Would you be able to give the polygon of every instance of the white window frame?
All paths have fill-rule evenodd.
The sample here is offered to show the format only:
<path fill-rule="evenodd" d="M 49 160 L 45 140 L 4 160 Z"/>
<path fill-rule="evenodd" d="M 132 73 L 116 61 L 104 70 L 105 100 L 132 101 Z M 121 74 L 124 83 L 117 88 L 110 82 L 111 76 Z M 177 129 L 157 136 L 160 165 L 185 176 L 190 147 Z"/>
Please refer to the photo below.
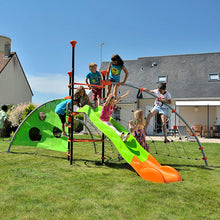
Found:
<path fill-rule="evenodd" d="M 160 75 L 162 76 L 158 76 L 157 82 L 159 83 L 163 82 L 167 82 L 168 81 L 168 77 L 164 75 Z M 160 78 L 164 78 L 166 80 L 160 80 Z"/>
<path fill-rule="evenodd" d="M 218 73 L 210 73 L 209 76 L 209 81 L 219 81 L 220 79 L 220 75 L 219 77 L 220 74 Z M 213 78 L 211 77 L 216 76 L 216 78 Z"/>

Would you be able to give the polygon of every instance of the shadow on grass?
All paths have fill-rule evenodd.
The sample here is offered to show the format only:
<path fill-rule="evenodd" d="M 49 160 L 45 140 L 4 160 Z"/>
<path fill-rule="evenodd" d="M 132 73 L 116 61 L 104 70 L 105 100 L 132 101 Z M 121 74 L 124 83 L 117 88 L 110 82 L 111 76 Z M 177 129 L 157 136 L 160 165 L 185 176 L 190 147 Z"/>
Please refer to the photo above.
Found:
<path fill-rule="evenodd" d="M 89 169 L 91 166 L 91 165 L 94 165 L 101 168 L 102 167 L 104 166 L 115 169 L 127 169 L 132 171 L 135 172 L 131 166 L 127 163 L 105 162 L 103 165 L 101 159 L 100 161 L 85 159 L 73 159 L 73 165 L 75 161 L 76 162 L 83 162 Z M 41 154 L 33 152 L 10 152 L 8 153 L 19 155 L 36 155 L 44 157 L 48 157 L 53 158 L 65 160 L 68 162 L 70 161 L 66 157 L 50 155 Z M 8 152 L 3 152 L 6 153 Z M 93 167 L 95 166 L 92 166 Z"/>
<path fill-rule="evenodd" d="M 94 166 L 102 168 L 104 166 L 115 169 L 127 169 L 133 172 L 135 172 L 133 168 L 128 163 L 124 162 L 120 163 L 120 162 L 107 161 L 102 164 L 102 161 L 93 160 L 85 159 L 73 159 L 73 165 L 75 161 L 76 162 L 81 162 L 83 163 L 89 168 L 93 167 L 94 169 Z M 170 166 L 174 168 L 178 171 L 185 170 L 188 168 L 197 168 L 205 170 L 209 170 L 211 171 L 217 169 L 215 168 L 220 168 L 220 166 L 216 166 L 212 165 L 208 166 L 201 165 L 183 164 L 161 164 L 161 166 Z M 36 155 L 44 157 L 59 159 L 66 160 L 68 163 L 69 161 L 66 156 L 61 156 L 49 155 L 41 154 L 34 152 L 8 152 L 12 154 L 23 155 Z M 8 153 L 6 152 L 0 152 L 1 153 Z"/>
<path fill-rule="evenodd" d="M 36 155 L 44 157 L 47 157 L 59 159 L 67 160 L 68 159 L 61 156 L 48 155 L 40 154 L 36 152 L 3 152 L 5 153 L 23 155 Z"/>
<path fill-rule="evenodd" d="M 184 164 L 160 164 L 163 166 L 170 166 L 176 169 L 177 171 L 182 170 L 187 170 L 183 168 L 185 167 L 187 167 L 191 168 L 189 167 L 194 168 L 192 167 L 206 170 L 215 170 L 212 168 L 220 168 L 220 166 L 214 166 L 212 165 L 208 166 L 200 165 Z M 181 166 L 182 168 L 180 168 Z"/>
<path fill-rule="evenodd" d="M 122 163 L 106 162 L 102 163 L 101 159 L 100 161 L 99 161 L 84 159 L 74 159 L 75 162 L 84 162 L 84 163 L 89 169 L 91 166 L 91 165 L 94 165 L 101 168 L 102 167 L 104 166 L 115 169 L 127 169 L 133 171 L 134 171 L 132 167 L 127 163 Z M 93 167 L 95 166 L 92 166 Z"/>

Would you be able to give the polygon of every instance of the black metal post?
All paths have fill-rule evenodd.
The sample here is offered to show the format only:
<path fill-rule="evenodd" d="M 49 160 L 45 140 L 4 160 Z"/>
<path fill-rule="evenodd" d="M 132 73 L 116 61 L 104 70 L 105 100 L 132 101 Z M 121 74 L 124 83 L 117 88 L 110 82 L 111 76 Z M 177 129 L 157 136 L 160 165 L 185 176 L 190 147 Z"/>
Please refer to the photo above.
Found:
<path fill-rule="evenodd" d="M 207 130 L 208 128 L 207 136 L 209 139 L 210 135 L 209 124 L 210 124 L 209 119 L 209 103 L 207 106 Z"/>
<path fill-rule="evenodd" d="M 105 146 L 104 145 L 104 139 L 105 137 L 103 132 L 102 134 L 102 141 L 103 139 L 102 144 L 102 164 L 104 164 L 104 157 L 105 159 L 104 150 Z M 105 80 L 105 75 L 107 71 L 105 70 L 101 72 L 102 74 L 103 80 Z M 103 92 L 103 99 L 105 96 L 105 87 L 104 85 Z"/>
<path fill-rule="evenodd" d="M 174 137 L 176 137 L 177 127 L 176 122 L 177 124 L 176 119 L 176 113 L 175 115 L 175 119 L 174 132 Z M 175 104 L 175 108 L 176 110 L 176 106 Z"/>
<path fill-rule="evenodd" d="M 73 113 L 72 115 L 74 108 L 73 110 L 74 104 L 74 62 L 75 46 L 77 42 L 75 41 L 70 41 L 70 42 L 72 46 L 72 69 L 71 86 L 71 102 L 72 100 L 71 105 L 71 121 L 70 138 L 70 165 L 72 165 L 73 159 L 73 132 L 74 122 L 74 118 Z"/>
<path fill-rule="evenodd" d="M 70 151 L 71 145 L 69 141 L 68 143 L 68 160 L 70 160 L 70 156 L 69 155 L 70 155 Z M 69 84 L 70 86 L 72 81 L 71 77 L 72 79 L 72 72 L 68 72 L 69 78 Z M 69 96 L 73 95 L 71 93 L 71 86 L 69 88 Z M 72 133 L 71 132 L 71 128 L 69 126 L 68 130 L 68 134 Z M 68 116 L 69 118 L 69 115 Z"/>

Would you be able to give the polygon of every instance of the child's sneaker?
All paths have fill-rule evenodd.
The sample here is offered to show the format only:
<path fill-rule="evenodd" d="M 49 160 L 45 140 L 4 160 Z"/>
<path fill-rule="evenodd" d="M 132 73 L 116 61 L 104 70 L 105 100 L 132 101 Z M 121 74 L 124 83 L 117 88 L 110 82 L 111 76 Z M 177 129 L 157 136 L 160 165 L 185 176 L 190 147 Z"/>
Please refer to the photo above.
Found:
<path fill-rule="evenodd" d="M 67 133 L 62 132 L 61 135 L 67 137 L 69 136 L 66 134 Z"/>
<path fill-rule="evenodd" d="M 123 141 L 123 142 L 127 141 L 128 137 L 129 139 L 130 133 L 129 132 L 124 136 Z"/>
<path fill-rule="evenodd" d="M 165 138 L 164 143 L 170 143 L 170 142 L 167 138 L 166 140 Z"/>
<path fill-rule="evenodd" d="M 120 137 L 122 140 L 125 134 L 124 132 L 121 132 Z"/>

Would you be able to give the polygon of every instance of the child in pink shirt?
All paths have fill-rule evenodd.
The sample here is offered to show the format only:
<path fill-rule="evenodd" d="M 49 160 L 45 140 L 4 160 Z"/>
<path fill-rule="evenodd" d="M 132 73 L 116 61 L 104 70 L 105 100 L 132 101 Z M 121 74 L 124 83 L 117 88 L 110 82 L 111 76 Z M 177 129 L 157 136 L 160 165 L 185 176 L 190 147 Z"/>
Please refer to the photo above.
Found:
<path fill-rule="evenodd" d="M 109 96 L 107 98 L 105 103 L 103 103 L 103 106 L 102 111 L 100 117 L 100 119 L 110 127 L 122 138 L 124 142 L 127 141 L 128 138 L 130 134 L 129 131 L 125 136 L 123 131 L 120 133 L 109 121 L 110 118 L 113 112 L 114 107 L 115 105 L 129 94 L 129 92 L 128 90 L 126 94 L 122 96 L 117 100 L 116 99 L 113 95 L 114 94 L 109 94 Z"/>

